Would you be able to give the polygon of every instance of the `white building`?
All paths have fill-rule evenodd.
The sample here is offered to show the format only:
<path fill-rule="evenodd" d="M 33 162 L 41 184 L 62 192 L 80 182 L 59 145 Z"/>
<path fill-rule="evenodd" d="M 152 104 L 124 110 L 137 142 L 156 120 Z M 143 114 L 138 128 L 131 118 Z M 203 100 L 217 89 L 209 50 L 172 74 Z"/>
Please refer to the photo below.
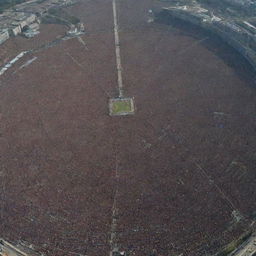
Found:
<path fill-rule="evenodd" d="M 0 31 L 0 44 L 4 43 L 5 41 L 9 39 L 9 33 L 7 29 Z"/>

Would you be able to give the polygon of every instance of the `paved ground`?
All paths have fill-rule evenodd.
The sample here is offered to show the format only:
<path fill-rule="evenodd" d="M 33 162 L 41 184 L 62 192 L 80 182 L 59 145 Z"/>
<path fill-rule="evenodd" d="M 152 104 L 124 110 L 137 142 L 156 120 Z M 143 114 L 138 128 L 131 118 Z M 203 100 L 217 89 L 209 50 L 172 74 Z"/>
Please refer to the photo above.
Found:
<path fill-rule="evenodd" d="M 241 245 L 239 249 L 238 247 L 238 250 L 231 255 L 233 256 L 251 256 L 255 255 L 256 251 L 256 240 L 255 235 L 254 233 L 246 243 Z"/>
<path fill-rule="evenodd" d="M 22 239 L 41 247 L 49 255 L 79 255 L 101 256 L 110 254 L 110 235 L 113 224 L 113 202 L 116 197 L 116 216 L 115 239 L 121 250 L 129 252 L 133 255 L 148 256 L 155 249 L 159 255 L 201 255 L 213 253 L 244 230 L 255 214 L 255 164 L 256 158 L 255 113 L 256 91 L 251 85 L 250 75 L 246 76 L 248 67 L 231 49 L 193 28 L 186 30 L 179 26 L 147 23 L 149 9 L 157 5 L 151 0 L 129 0 L 117 1 L 118 18 L 120 27 L 120 43 L 124 83 L 126 96 L 135 97 L 136 115 L 127 117 L 109 117 L 108 112 L 108 99 L 118 96 L 112 5 L 112 0 L 88 1 L 69 8 L 69 12 L 79 17 L 85 23 L 88 33 L 82 37 L 87 47 L 76 39 L 65 41 L 44 51 L 38 52 L 17 63 L 2 76 L 0 94 L 1 128 L 0 146 L 1 162 L 1 206 L 0 211 L 2 236 L 12 241 Z M 51 25 L 42 32 L 39 37 L 31 40 L 16 38 L 5 46 L 4 58 L 13 57 L 21 50 L 38 47 L 40 38 L 47 42 L 64 33 L 63 27 Z M 13 74 L 20 66 L 33 57 L 38 57 L 32 64 Z M 243 217 L 239 224 L 234 224 L 234 211 Z"/>

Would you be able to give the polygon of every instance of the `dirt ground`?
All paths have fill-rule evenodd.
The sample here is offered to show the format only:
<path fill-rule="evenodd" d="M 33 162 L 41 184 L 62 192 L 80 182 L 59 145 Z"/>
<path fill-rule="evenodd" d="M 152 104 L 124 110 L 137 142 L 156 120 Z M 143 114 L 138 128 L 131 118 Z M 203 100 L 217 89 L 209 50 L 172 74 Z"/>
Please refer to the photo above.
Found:
<path fill-rule="evenodd" d="M 247 75 L 248 65 L 243 59 L 225 44 L 190 26 L 158 23 L 148 23 L 148 9 L 159 8 L 159 3 L 151 0 L 118 0 L 118 16 L 120 28 L 121 53 L 126 97 L 135 97 L 136 112 L 134 116 L 112 117 L 108 114 L 108 99 L 118 96 L 113 26 L 112 0 L 86 0 L 68 8 L 69 12 L 78 17 L 84 22 L 87 32 L 82 38 L 86 46 L 76 38 L 62 42 L 53 47 L 30 54 L 18 62 L 0 78 L 0 156 L 0 192 L 0 222 L 1 237 L 11 241 L 23 240 L 35 245 L 48 256 L 77 255 L 100 256 L 109 255 L 113 203 L 117 184 L 117 241 L 120 249 L 136 256 L 150 256 L 155 249 L 158 256 L 212 254 L 243 232 L 255 217 L 256 201 L 255 181 L 256 145 L 255 127 L 256 93 L 251 74 Z M 3 45 L 2 62 L 24 50 L 34 48 L 65 34 L 65 27 L 58 25 L 43 25 L 43 32 L 35 39 L 14 38 Z M 23 63 L 34 57 L 38 57 L 30 66 L 18 69 Z M 235 211 L 243 218 L 236 224 L 231 214 Z"/>

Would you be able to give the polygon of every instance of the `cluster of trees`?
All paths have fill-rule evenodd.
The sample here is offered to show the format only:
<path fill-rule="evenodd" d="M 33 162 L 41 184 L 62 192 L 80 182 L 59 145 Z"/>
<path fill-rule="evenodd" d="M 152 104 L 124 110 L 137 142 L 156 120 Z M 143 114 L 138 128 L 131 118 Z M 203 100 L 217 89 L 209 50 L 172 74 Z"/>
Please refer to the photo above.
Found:
<path fill-rule="evenodd" d="M 16 5 L 17 4 L 23 3 L 24 2 L 28 0 L 0 0 L 0 13 L 4 11 L 5 9 L 10 8 Z"/>

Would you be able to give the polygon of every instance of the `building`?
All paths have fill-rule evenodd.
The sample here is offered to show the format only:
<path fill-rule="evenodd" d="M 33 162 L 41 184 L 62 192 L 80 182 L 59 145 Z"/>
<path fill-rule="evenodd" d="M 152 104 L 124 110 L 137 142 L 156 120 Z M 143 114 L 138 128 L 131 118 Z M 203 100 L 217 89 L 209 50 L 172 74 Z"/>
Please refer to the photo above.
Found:
<path fill-rule="evenodd" d="M 37 16 L 34 14 L 30 14 L 18 13 L 18 14 L 11 23 L 9 27 L 9 31 L 10 35 L 16 36 L 21 33 L 23 29 L 27 26 L 28 26 L 33 23 L 37 20 Z"/>
<path fill-rule="evenodd" d="M 15 22 L 13 22 L 10 27 L 9 31 L 10 35 L 15 36 L 16 36 L 21 33 L 21 28 L 19 23 Z"/>
<path fill-rule="evenodd" d="M 9 39 L 9 33 L 7 29 L 0 31 L 0 44 L 4 43 L 5 41 Z"/>

